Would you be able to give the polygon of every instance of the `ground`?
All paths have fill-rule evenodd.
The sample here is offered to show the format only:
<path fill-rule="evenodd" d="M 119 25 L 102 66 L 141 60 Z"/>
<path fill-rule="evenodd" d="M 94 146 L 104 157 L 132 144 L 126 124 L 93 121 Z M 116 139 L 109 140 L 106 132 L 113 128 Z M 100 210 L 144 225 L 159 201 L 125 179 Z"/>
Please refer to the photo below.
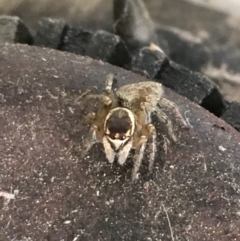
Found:
<path fill-rule="evenodd" d="M 1 127 L 0 164 L 0 210 L 0 240 L 67 240 L 94 240 L 202 240 L 239 240 L 240 228 L 239 198 L 240 194 L 239 156 L 240 150 L 240 137 L 238 132 L 224 122 L 188 100 L 165 88 L 166 97 L 175 102 L 188 122 L 191 129 L 181 129 L 170 114 L 180 141 L 176 144 L 170 144 L 168 154 L 164 156 L 159 143 L 159 153 L 153 173 L 149 174 L 146 169 L 147 161 L 146 156 L 138 182 L 131 183 L 131 157 L 125 167 L 119 167 L 116 163 L 112 166 L 107 163 L 101 144 L 94 146 L 86 158 L 81 159 L 81 135 L 72 131 L 89 107 L 76 100 L 80 94 L 90 88 L 98 92 L 103 88 L 107 73 L 114 73 L 118 78 L 121 85 L 143 80 L 143 77 L 96 60 L 58 51 L 20 45 L 2 45 L 0 53 L 0 123 Z M 159 132 L 163 131 L 156 122 Z M 7 192 L 9 196 L 3 197 Z"/>

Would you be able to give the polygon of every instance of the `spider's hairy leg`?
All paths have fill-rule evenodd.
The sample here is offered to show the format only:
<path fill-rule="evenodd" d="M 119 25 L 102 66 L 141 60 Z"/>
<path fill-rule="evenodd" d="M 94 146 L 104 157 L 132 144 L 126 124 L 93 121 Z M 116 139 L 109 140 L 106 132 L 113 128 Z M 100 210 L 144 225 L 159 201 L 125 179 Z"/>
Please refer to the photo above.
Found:
<path fill-rule="evenodd" d="M 154 125 L 152 124 L 148 124 L 147 127 L 149 138 L 151 140 L 149 148 L 150 152 L 149 161 L 149 170 L 151 171 L 153 167 L 155 159 L 156 151 L 157 151 L 156 140 L 156 129 Z"/>
<path fill-rule="evenodd" d="M 117 80 L 114 76 L 113 74 L 109 74 L 107 77 L 105 84 L 105 89 L 106 93 L 110 94 L 111 93 L 112 93 L 114 85 L 118 84 L 117 83 Z"/>
<path fill-rule="evenodd" d="M 148 120 L 149 123 L 151 120 L 151 113 L 154 112 L 155 112 L 159 120 L 165 124 L 168 130 L 168 133 L 171 139 L 175 142 L 177 141 L 177 139 L 173 131 L 173 128 L 171 120 L 168 117 L 158 106 L 153 107 L 152 105 L 147 102 L 142 102 L 141 105 L 142 110 L 144 110 L 149 117 Z M 156 133 L 156 130 L 155 131 Z"/>
<path fill-rule="evenodd" d="M 167 154 L 169 142 L 168 138 L 164 135 L 162 133 L 163 141 L 163 149 L 165 154 Z"/>
<path fill-rule="evenodd" d="M 122 165 L 125 163 L 130 151 L 132 147 L 132 140 L 130 140 L 123 148 L 123 150 L 122 148 L 118 154 L 118 162 L 121 166 Z"/>
<path fill-rule="evenodd" d="M 111 145 L 108 141 L 106 135 L 105 138 L 104 136 L 102 140 L 103 144 L 105 153 L 106 154 L 106 158 L 107 158 L 109 163 L 113 163 L 114 162 L 115 154 L 114 150 L 112 149 Z"/>
<path fill-rule="evenodd" d="M 79 131 L 86 125 L 92 123 L 95 118 L 96 118 L 96 113 L 94 112 L 90 112 L 92 113 L 87 114 L 87 116 L 85 116 L 83 120 L 78 123 L 76 127 L 75 126 L 74 131 Z"/>
<path fill-rule="evenodd" d="M 136 147 L 136 152 L 134 158 L 134 166 L 132 172 L 132 178 L 133 182 L 137 177 L 137 174 L 140 168 L 142 161 L 143 157 L 146 147 L 147 141 L 147 137 L 143 135 L 140 138 L 139 144 L 137 149 Z"/>
<path fill-rule="evenodd" d="M 91 94 L 89 95 L 88 95 L 84 98 L 87 100 L 88 100 L 92 99 L 101 101 L 104 105 L 108 106 L 112 104 L 112 99 L 110 97 L 103 94 Z"/>
<path fill-rule="evenodd" d="M 151 121 L 151 115 L 152 109 L 151 104 L 150 104 L 146 102 L 141 102 L 140 104 L 140 108 L 141 108 L 143 112 L 142 119 L 145 119 L 145 123 L 150 123 Z"/>
<path fill-rule="evenodd" d="M 188 127 L 188 125 L 181 114 L 179 109 L 176 105 L 176 104 L 165 98 L 161 98 L 160 102 L 159 100 L 159 104 L 162 108 L 163 107 L 172 109 L 175 115 L 185 127 Z"/>
<path fill-rule="evenodd" d="M 109 106 L 115 101 L 115 96 L 113 92 L 114 91 L 113 88 L 116 84 L 117 83 L 117 79 L 115 78 L 113 74 L 109 74 L 107 77 L 105 84 L 105 93 L 101 94 L 90 94 L 85 97 L 86 100 L 88 100 L 92 99 L 97 100 L 103 103 L 104 105 Z"/>
<path fill-rule="evenodd" d="M 165 123 L 166 126 L 168 130 L 168 133 L 171 139 L 175 142 L 177 141 L 177 139 L 173 131 L 173 128 L 172 123 L 170 119 L 168 117 L 163 111 L 156 107 L 155 110 L 155 111 L 157 115 L 157 116 L 161 122 Z"/>
<path fill-rule="evenodd" d="M 81 158 L 83 158 L 90 149 L 97 141 L 96 133 L 97 129 L 97 126 L 93 125 L 90 128 L 88 135 L 83 141 L 83 145 L 81 151 Z"/>

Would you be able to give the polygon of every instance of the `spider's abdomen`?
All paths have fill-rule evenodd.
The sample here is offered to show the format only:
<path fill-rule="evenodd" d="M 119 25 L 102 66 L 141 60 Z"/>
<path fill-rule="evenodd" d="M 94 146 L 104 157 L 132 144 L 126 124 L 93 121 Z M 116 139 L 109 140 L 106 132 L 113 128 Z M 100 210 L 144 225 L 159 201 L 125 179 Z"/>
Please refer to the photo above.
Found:
<path fill-rule="evenodd" d="M 117 95 L 122 106 L 131 109 L 138 108 L 141 102 L 147 102 L 153 107 L 155 107 L 160 100 L 163 94 L 163 89 L 161 84 L 156 82 L 150 81 L 145 81 L 147 82 L 142 82 L 131 84 L 126 85 L 121 87 L 117 92 Z"/>

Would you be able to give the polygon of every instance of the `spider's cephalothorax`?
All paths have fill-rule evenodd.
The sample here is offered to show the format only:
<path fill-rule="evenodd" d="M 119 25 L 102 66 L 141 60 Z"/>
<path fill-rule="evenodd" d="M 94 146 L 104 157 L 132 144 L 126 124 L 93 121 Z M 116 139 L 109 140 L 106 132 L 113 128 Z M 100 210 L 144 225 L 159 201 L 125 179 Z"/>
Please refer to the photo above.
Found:
<path fill-rule="evenodd" d="M 124 141 L 132 136 L 134 132 L 135 124 L 135 118 L 132 112 L 125 108 L 119 107 L 111 110 L 107 116 L 105 120 L 104 126 L 104 130 L 106 135 L 109 140 L 113 140 L 111 142 L 115 140 L 119 140 Z M 116 146 L 118 145 L 112 144 L 114 145 L 116 150 L 120 148 Z"/>
<path fill-rule="evenodd" d="M 135 149 L 134 164 L 132 175 L 133 181 L 137 176 L 143 157 L 148 142 L 149 144 L 149 149 L 150 154 L 148 158 L 149 162 L 149 170 L 152 170 L 155 158 L 156 150 L 156 130 L 154 126 L 151 122 L 151 115 L 155 114 L 161 122 L 165 124 L 168 130 L 168 134 L 175 143 L 177 139 L 173 131 L 172 123 L 161 108 L 169 108 L 173 110 L 175 114 L 185 126 L 187 125 L 176 106 L 170 101 L 163 97 L 163 89 L 161 84 L 151 81 L 142 82 L 126 85 L 116 90 L 111 90 L 115 79 L 114 79 L 113 75 L 109 75 L 106 82 L 104 94 L 94 95 L 88 95 L 86 99 L 93 99 L 100 100 L 101 106 L 97 112 L 88 114 L 85 120 L 91 125 L 88 136 L 84 140 L 82 148 L 82 158 L 96 142 L 102 142 L 106 156 L 109 162 L 112 164 L 116 156 L 120 165 L 124 164 L 128 156 L 131 149 Z"/>

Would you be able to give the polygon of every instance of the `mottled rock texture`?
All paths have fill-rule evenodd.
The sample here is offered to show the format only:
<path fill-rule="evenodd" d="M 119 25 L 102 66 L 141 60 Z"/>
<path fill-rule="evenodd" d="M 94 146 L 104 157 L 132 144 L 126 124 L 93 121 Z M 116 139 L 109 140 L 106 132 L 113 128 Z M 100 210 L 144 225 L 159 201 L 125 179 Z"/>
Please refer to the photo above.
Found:
<path fill-rule="evenodd" d="M 76 133 L 72 130 L 92 107 L 88 104 L 84 105 L 76 99 L 89 88 L 98 93 L 102 90 L 107 74 L 114 73 L 119 80 L 119 85 L 144 80 L 143 77 L 102 62 L 64 52 L 19 45 L 1 45 L 0 50 L 0 123 L 1 128 L 0 143 L 0 191 L 15 194 L 15 199 L 8 200 L 0 197 L 0 240 L 52 240 L 85 240 L 89 241 L 104 240 L 137 240 L 141 241 L 154 240 L 170 240 L 220 241 L 239 240 L 240 228 L 240 169 L 240 135 L 235 129 L 197 105 L 167 89 L 166 97 L 175 102 L 191 127 L 189 130 L 183 130 L 174 122 L 174 116 L 170 115 L 180 142 L 176 144 L 169 144 L 167 155 L 163 155 L 158 143 L 159 152 L 152 176 L 146 171 L 147 157 L 146 155 L 139 179 L 136 183 L 132 183 L 130 178 L 132 162 L 130 157 L 126 166 L 120 167 L 115 163 L 112 167 L 107 163 L 101 144 L 94 146 L 86 159 L 80 159 L 81 145 L 81 136 L 86 132 Z M 156 122 L 157 129 L 163 131 L 160 125 Z"/>

